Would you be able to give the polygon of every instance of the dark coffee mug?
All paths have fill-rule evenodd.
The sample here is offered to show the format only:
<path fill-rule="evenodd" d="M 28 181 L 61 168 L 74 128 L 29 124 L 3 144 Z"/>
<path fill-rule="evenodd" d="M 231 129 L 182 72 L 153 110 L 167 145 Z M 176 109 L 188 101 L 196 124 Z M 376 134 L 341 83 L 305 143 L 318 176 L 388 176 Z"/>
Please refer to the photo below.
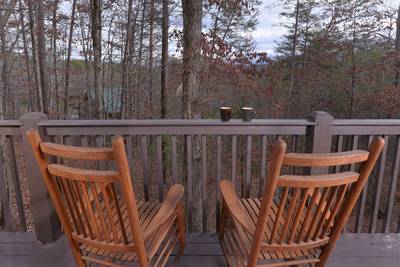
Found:
<path fill-rule="evenodd" d="M 229 121 L 231 118 L 233 114 L 233 112 L 231 108 L 229 107 L 220 107 L 220 116 L 222 121 Z"/>
<path fill-rule="evenodd" d="M 242 115 L 243 121 L 251 121 L 254 117 L 255 119 L 256 113 L 253 108 L 249 107 L 242 107 Z"/>

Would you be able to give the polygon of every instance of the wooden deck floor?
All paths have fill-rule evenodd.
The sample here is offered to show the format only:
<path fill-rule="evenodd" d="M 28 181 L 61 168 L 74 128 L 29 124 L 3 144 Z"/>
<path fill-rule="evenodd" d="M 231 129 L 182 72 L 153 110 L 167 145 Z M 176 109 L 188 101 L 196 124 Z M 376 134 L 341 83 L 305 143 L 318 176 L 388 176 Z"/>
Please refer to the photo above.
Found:
<path fill-rule="evenodd" d="M 346 234 L 338 241 L 336 249 L 328 264 L 329 267 L 337 266 L 346 267 L 361 267 L 400 266 L 400 235 L 396 234 L 387 235 L 381 234 L 372 235 L 368 234 L 354 235 L 356 234 Z M 0 266 L 5 267 L 42 267 L 46 266 L 65 267 L 75 266 L 65 240 L 61 238 L 57 243 L 41 244 L 34 242 L 34 236 L 30 233 L 12 233 L 0 232 Z M 187 247 L 183 256 L 172 260 L 172 266 L 209 267 L 222 267 L 226 266 L 225 260 L 222 255 L 220 247 L 215 234 L 190 234 L 187 239 L 188 243 Z"/>

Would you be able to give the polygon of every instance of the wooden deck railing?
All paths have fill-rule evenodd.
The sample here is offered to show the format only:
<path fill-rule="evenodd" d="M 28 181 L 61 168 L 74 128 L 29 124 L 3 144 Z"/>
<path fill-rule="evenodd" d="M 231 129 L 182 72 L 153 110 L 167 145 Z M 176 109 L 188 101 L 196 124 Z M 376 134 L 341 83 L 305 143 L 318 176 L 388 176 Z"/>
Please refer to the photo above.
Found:
<path fill-rule="evenodd" d="M 0 167 L 0 175 L 1 217 L 5 230 L 15 230 L 14 226 L 23 231 L 29 230 L 32 225 L 39 241 L 50 241 L 56 239 L 60 232 L 60 228 L 29 147 L 23 134 L 31 127 L 38 127 L 44 138 L 55 142 L 75 145 L 108 146 L 112 135 L 123 135 L 126 139 L 127 151 L 136 190 L 138 195 L 146 199 L 162 199 L 168 187 L 175 182 L 184 183 L 186 190 L 185 202 L 188 230 L 192 232 L 205 231 L 214 231 L 219 221 L 220 198 L 217 188 L 220 179 L 231 179 L 243 197 L 259 195 L 263 186 L 268 161 L 269 145 L 280 135 L 289 143 L 289 151 L 304 152 L 320 152 L 341 151 L 356 148 L 366 148 L 374 135 L 381 135 L 388 141 L 380 161 L 363 194 L 346 230 L 350 232 L 399 232 L 400 205 L 398 200 L 400 192 L 398 183 L 400 155 L 400 120 L 336 120 L 326 112 L 315 112 L 306 120 L 254 120 L 250 123 L 235 119 L 225 123 L 218 120 L 79 120 L 62 121 L 47 120 L 46 115 L 39 113 L 26 114 L 16 121 L 0 121 L 1 151 L 5 160 Z M 106 163 L 99 162 L 99 168 L 107 168 Z M 318 173 L 317 169 L 310 171 Z"/>

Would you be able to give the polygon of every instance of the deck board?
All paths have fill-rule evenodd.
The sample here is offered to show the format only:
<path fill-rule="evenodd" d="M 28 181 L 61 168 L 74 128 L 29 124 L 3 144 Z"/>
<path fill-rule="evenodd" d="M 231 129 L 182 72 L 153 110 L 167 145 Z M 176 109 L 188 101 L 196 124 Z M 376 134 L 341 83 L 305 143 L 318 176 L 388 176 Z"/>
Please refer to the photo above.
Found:
<path fill-rule="evenodd" d="M 396 234 L 384 235 L 386 234 L 345 234 L 339 240 L 337 244 L 336 249 L 328 263 L 328 267 L 343 266 L 355 267 L 368 266 L 374 267 L 385 266 L 399 266 L 400 258 L 400 235 Z M 22 267 L 26 266 L 35 267 L 49 266 L 66 267 L 74 266 L 74 262 L 71 255 L 67 244 L 64 238 L 54 243 L 41 244 L 35 241 L 35 236 L 31 233 L 12 233 L 0 232 L 0 266 L 9 267 Z M 216 234 L 190 234 L 187 238 L 187 247 L 182 257 L 171 257 L 172 266 L 226 267 L 226 264 L 217 240 Z"/>

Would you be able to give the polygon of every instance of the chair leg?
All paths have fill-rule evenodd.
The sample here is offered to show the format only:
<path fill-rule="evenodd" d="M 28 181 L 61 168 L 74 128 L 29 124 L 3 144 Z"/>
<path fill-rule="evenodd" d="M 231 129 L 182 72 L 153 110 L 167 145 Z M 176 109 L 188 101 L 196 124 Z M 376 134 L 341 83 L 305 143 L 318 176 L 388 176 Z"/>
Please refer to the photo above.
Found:
<path fill-rule="evenodd" d="M 87 267 L 87 265 L 85 261 L 82 258 L 83 255 L 81 253 L 78 247 L 79 245 L 75 242 L 77 241 L 73 240 L 71 236 L 66 235 L 67 239 L 68 242 L 73 256 L 75 260 L 77 266 L 80 267 Z"/>
<path fill-rule="evenodd" d="M 180 244 L 180 253 L 182 253 L 184 249 L 186 244 L 185 235 L 185 220 L 183 208 L 182 204 L 178 204 L 176 208 L 177 215 L 178 231 L 178 236 Z"/>

